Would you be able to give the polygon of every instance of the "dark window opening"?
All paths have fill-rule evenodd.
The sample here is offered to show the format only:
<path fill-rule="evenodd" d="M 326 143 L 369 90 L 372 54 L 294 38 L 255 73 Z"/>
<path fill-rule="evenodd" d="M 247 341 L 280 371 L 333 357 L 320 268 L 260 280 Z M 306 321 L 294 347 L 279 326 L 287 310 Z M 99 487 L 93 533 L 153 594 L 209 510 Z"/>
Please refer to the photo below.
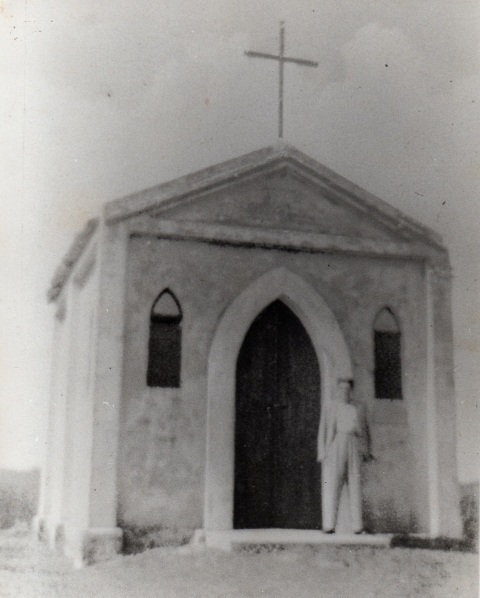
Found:
<path fill-rule="evenodd" d="M 374 349 L 375 369 L 374 373 L 375 391 L 375 397 L 381 399 L 402 399 L 401 349 L 401 336 L 396 319 L 389 308 L 385 308 L 378 315 L 375 321 L 374 328 Z"/>
<path fill-rule="evenodd" d="M 179 302 L 170 290 L 166 288 L 158 297 L 152 307 L 150 318 L 150 328 L 148 354 L 147 385 L 151 387 L 168 387 L 175 388 L 180 386 L 181 354 L 181 325 L 182 315 Z"/>

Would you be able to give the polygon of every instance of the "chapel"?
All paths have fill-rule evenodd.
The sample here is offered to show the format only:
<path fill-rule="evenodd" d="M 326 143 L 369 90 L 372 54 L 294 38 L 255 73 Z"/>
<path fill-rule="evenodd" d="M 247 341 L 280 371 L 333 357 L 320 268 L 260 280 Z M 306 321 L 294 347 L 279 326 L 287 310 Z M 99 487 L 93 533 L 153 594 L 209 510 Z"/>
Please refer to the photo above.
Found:
<path fill-rule="evenodd" d="M 338 379 L 354 379 L 355 400 L 364 406 L 368 420 L 373 459 L 361 466 L 363 522 L 369 536 L 398 533 L 461 537 L 455 450 L 455 408 L 451 306 L 451 272 L 448 254 L 439 235 L 290 146 L 280 145 L 263 149 L 106 204 L 99 218 L 87 222 L 56 273 L 48 297 L 56 305 L 47 465 L 44 474 L 38 528 L 52 546 L 60 546 L 79 564 L 104 558 L 121 550 L 127 536 L 154 533 L 161 543 L 200 541 L 225 548 L 238 531 L 263 530 L 265 542 L 280 530 L 300 530 L 322 535 L 322 465 L 317 459 L 319 425 L 323 410 L 334 401 Z M 339 515 L 339 533 L 350 534 L 348 515 Z"/>

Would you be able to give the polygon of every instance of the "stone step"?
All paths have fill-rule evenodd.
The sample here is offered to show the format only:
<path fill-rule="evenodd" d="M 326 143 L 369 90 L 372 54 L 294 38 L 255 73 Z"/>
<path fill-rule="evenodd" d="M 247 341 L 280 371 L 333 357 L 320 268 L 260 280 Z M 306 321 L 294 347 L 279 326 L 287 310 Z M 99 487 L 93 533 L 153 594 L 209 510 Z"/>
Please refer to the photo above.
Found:
<path fill-rule="evenodd" d="M 310 545 L 321 545 L 325 544 L 338 545 L 364 545 L 389 547 L 394 534 L 357 534 L 339 533 L 327 534 L 319 530 L 283 529 L 272 528 L 270 529 L 248 529 L 217 531 L 205 530 L 198 534 L 195 541 L 204 541 L 207 546 L 229 551 L 240 545 L 272 544 L 277 545 L 301 544 Z"/>

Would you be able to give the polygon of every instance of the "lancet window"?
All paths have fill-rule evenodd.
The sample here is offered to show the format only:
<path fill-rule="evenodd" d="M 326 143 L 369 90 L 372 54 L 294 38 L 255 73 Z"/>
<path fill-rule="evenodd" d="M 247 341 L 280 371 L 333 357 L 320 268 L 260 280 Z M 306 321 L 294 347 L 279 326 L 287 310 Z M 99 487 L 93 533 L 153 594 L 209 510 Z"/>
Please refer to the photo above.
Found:
<path fill-rule="evenodd" d="M 402 399 L 402 378 L 401 355 L 401 334 L 396 317 L 390 308 L 384 307 L 377 315 L 374 322 L 374 355 L 375 367 L 374 371 L 375 393 L 375 397 L 379 399 Z"/>
<path fill-rule="evenodd" d="M 164 289 L 154 301 L 150 315 L 150 326 L 148 356 L 147 385 L 151 387 L 180 387 L 181 355 L 181 329 L 182 313 L 179 301 L 169 289 Z"/>

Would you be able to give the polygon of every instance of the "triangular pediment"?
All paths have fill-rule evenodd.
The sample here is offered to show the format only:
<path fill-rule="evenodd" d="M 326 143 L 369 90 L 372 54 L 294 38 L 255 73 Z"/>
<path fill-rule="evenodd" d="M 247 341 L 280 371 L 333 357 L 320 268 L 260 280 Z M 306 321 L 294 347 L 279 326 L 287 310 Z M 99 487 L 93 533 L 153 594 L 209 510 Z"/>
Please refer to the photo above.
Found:
<path fill-rule="evenodd" d="M 102 220 L 107 226 L 130 221 L 127 234 L 150 234 L 184 239 L 191 238 L 211 242 L 253 245 L 265 247 L 281 247 L 296 250 L 337 252 L 412 258 L 418 260 L 428 260 L 448 274 L 449 270 L 448 254 L 439 235 L 434 231 L 418 223 L 398 210 L 290 146 L 281 145 L 266 148 L 108 203 L 104 207 Z M 76 264 L 96 233 L 99 219 L 88 222 L 83 232 L 79 234 L 56 273 L 49 292 L 49 300 L 56 300 Z"/>
<path fill-rule="evenodd" d="M 286 169 L 258 177 L 252 180 L 238 182 L 227 189 L 220 189 L 188 202 L 184 202 L 170 207 L 166 206 L 150 212 L 150 217 L 172 220 L 221 224 L 236 226 L 288 230 L 355 237 L 386 238 L 391 237 L 391 231 L 378 223 L 372 223 L 367 214 L 363 214 L 340 201 L 327 191 L 319 192 L 319 188 Z"/>
<path fill-rule="evenodd" d="M 105 218 L 110 221 L 139 217 L 148 219 L 249 227 L 257 229 L 296 231 L 355 238 L 421 242 L 441 247 L 441 239 L 436 233 L 410 219 L 394 208 L 288 145 L 261 150 L 108 204 L 105 209 Z"/>

